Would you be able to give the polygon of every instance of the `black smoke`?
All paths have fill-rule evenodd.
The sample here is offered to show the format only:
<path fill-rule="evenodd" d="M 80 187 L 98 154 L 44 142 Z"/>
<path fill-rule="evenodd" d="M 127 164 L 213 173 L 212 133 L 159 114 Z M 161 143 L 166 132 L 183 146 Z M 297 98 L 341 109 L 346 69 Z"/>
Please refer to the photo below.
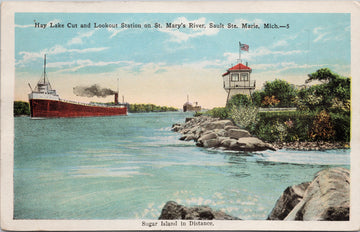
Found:
<path fill-rule="evenodd" d="M 78 96 L 87 97 L 95 97 L 93 96 L 101 97 L 105 97 L 110 95 L 114 95 L 116 92 L 110 89 L 106 88 L 102 88 L 97 84 L 93 84 L 95 85 L 89 86 L 91 87 L 77 86 L 73 88 L 73 93 Z"/>

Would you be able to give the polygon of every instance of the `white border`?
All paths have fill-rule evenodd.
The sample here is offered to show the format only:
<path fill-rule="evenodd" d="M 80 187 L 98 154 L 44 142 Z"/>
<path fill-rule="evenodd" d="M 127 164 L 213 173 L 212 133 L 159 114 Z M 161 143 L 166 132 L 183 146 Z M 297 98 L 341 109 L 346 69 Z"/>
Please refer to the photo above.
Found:
<path fill-rule="evenodd" d="M 1 7 L 1 113 L 1 142 L 0 146 L 1 152 L 1 225 L 4 230 L 84 230 L 88 231 L 97 230 L 199 230 L 325 230 L 333 231 L 346 230 L 360 230 L 360 196 L 359 192 L 360 178 L 359 168 L 360 170 L 359 156 L 360 146 L 358 133 L 356 129 L 360 127 L 360 109 L 357 100 L 357 90 L 359 86 L 359 65 L 360 49 L 359 45 L 360 37 L 360 6 L 360 2 L 328 1 L 311 2 L 307 1 L 259 1 L 249 2 L 241 1 L 217 2 L 213 1 L 205 2 L 200 2 L 2 2 Z M 213 221 L 216 226 L 210 227 L 141 227 L 141 220 L 13 220 L 13 145 L 14 123 L 12 114 L 13 110 L 15 66 L 14 12 L 71 12 L 75 13 L 86 12 L 109 13 L 175 13 L 351 13 L 351 46 L 352 50 L 351 61 L 352 85 L 352 110 L 351 175 L 351 216 L 349 222 L 338 222 L 268 221 L 264 220 L 234 221 Z"/>

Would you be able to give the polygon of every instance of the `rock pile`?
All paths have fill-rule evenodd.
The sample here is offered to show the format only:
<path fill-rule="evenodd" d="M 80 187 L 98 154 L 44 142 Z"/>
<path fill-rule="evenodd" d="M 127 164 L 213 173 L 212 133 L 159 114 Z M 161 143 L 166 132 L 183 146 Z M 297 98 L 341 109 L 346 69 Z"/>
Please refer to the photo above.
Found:
<path fill-rule="evenodd" d="M 313 181 L 292 186 L 287 188 L 276 202 L 275 206 L 266 220 L 282 220 L 291 221 L 295 220 L 310 221 L 349 221 L 350 195 L 350 171 L 344 168 L 332 168 L 323 170 L 317 173 Z M 173 201 L 169 201 L 163 208 L 159 219 L 177 220 L 242 220 L 238 218 L 228 215 L 220 211 L 215 211 L 207 206 L 203 206 L 187 207 L 180 205 Z"/>
<path fill-rule="evenodd" d="M 267 219 L 268 220 L 284 220 L 286 216 L 290 213 L 299 202 L 303 199 L 305 191 L 310 184 L 310 182 L 306 182 L 301 184 L 287 187 L 283 193 L 277 201 L 274 208 L 272 210 Z"/>
<path fill-rule="evenodd" d="M 308 183 L 305 183 L 287 188 L 277 202 L 274 208 L 268 217 L 269 220 L 292 220 L 315 221 L 322 221 L 326 220 L 331 221 L 345 221 L 349 220 L 350 194 L 350 171 L 344 168 L 334 168 L 323 170 L 317 173 L 313 181 Z"/>
<path fill-rule="evenodd" d="M 224 212 L 211 210 L 213 209 L 209 208 L 211 207 L 205 206 L 185 207 L 185 206 L 179 204 L 173 201 L 168 201 L 165 205 L 162 210 L 161 214 L 159 218 L 161 220 L 239 220 L 241 219 L 225 214 Z"/>
<path fill-rule="evenodd" d="M 232 120 L 219 120 L 219 119 L 206 116 L 199 116 L 201 117 L 187 118 L 184 124 L 173 124 L 172 130 L 176 132 L 182 133 L 184 135 L 179 139 L 182 140 L 189 141 L 194 140 L 197 146 L 204 147 L 208 148 L 219 147 L 230 150 L 245 151 L 254 151 L 275 150 L 272 145 L 264 142 L 257 138 L 252 136 L 249 132 L 240 128 L 233 124 Z"/>

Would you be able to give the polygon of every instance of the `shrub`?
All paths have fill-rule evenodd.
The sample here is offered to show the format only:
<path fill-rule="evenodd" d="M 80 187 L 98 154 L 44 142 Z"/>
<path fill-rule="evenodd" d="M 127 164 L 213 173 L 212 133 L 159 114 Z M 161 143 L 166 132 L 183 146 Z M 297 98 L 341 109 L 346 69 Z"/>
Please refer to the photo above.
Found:
<path fill-rule="evenodd" d="M 234 105 L 233 105 L 230 110 L 229 114 L 230 118 L 234 121 L 235 124 L 241 128 L 248 128 L 255 124 L 257 120 L 257 115 L 259 110 L 258 107 L 252 106 L 242 106 L 238 107 Z"/>
<path fill-rule="evenodd" d="M 309 125 L 311 125 L 314 119 L 315 114 L 311 112 L 287 111 L 281 112 L 259 112 L 258 115 L 259 116 L 256 125 L 251 131 L 254 135 L 264 140 L 269 142 L 280 141 L 305 141 L 309 139 Z"/>
<path fill-rule="evenodd" d="M 206 112 L 205 114 L 210 116 L 222 119 L 227 119 L 229 116 L 228 108 L 224 107 L 216 107 Z"/>
<path fill-rule="evenodd" d="M 269 96 L 265 96 L 263 101 L 261 102 L 262 106 L 275 106 L 279 104 L 281 102 L 277 99 L 276 98 L 274 95 L 270 97 Z"/>
<path fill-rule="evenodd" d="M 350 100 L 348 100 L 342 101 L 335 97 L 336 98 L 333 98 L 331 102 L 332 104 L 330 108 L 332 112 L 349 112 L 351 107 Z"/>
<path fill-rule="evenodd" d="M 194 117 L 198 117 L 203 115 L 203 113 L 198 111 L 197 110 L 194 114 Z"/>
<path fill-rule="evenodd" d="M 229 109 L 230 109 L 234 106 L 251 106 L 253 105 L 252 100 L 248 95 L 238 94 L 236 95 L 234 95 L 228 102 L 226 107 Z"/>
<path fill-rule="evenodd" d="M 346 112 L 344 113 L 330 113 L 331 122 L 333 126 L 333 130 L 335 131 L 334 139 L 337 141 L 339 141 L 350 142 L 351 138 L 351 119 L 350 112 Z"/>
<path fill-rule="evenodd" d="M 316 141 L 319 140 L 327 140 L 334 139 L 335 131 L 333 128 L 333 124 L 330 117 L 329 113 L 328 113 L 324 110 L 323 110 L 317 114 L 313 122 L 313 125 L 310 132 L 310 138 Z"/>

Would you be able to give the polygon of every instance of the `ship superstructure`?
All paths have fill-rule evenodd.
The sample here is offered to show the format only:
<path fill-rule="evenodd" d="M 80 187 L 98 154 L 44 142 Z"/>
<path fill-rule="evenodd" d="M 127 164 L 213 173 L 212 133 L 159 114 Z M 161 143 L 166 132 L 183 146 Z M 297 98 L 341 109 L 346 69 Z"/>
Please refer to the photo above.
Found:
<path fill-rule="evenodd" d="M 36 86 L 31 92 L 28 96 L 29 96 L 30 109 L 32 118 L 40 118 L 63 117 L 80 117 L 103 116 L 123 115 L 127 115 L 127 103 L 118 103 L 118 91 L 114 95 L 114 104 L 83 103 L 61 99 L 54 89 L 52 89 L 51 85 L 47 77 L 46 68 L 46 54 L 44 57 L 44 69 L 43 74 Z"/>

